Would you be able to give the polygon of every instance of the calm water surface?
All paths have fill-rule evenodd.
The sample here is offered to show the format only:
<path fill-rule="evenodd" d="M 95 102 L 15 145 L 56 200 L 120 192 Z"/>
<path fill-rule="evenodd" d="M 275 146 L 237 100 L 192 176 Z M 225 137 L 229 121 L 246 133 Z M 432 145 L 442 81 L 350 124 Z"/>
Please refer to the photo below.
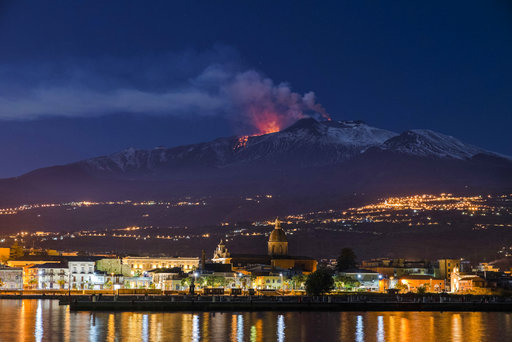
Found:
<path fill-rule="evenodd" d="M 414 312 L 335 312 L 283 313 L 273 312 L 251 313 L 151 313 L 70 312 L 67 306 L 59 306 L 58 301 L 46 300 L 0 300 L 0 341 L 379 341 L 415 342 L 430 341 L 512 341 L 512 313 L 446 313 Z"/>

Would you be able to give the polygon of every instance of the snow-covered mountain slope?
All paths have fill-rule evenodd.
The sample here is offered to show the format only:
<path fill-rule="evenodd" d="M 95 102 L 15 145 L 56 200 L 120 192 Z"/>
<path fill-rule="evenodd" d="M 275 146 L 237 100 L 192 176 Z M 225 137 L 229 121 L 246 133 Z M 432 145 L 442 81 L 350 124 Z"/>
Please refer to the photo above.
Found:
<path fill-rule="evenodd" d="M 262 167 L 273 167 L 277 166 L 296 167 L 324 166 L 341 164 L 365 153 L 370 148 L 423 158 L 466 160 L 480 154 L 496 157 L 504 157 L 480 148 L 463 143 L 456 138 L 428 130 L 411 130 L 399 134 L 386 130 L 370 126 L 360 121 L 327 121 L 319 122 L 313 119 L 302 119 L 283 131 L 259 136 L 250 136 L 221 138 L 208 142 L 172 148 L 159 147 L 151 150 L 139 150 L 131 148 L 111 155 L 92 159 L 79 163 L 92 173 L 117 173 L 135 175 L 140 174 L 165 176 L 174 172 L 206 168 L 223 169 L 235 166 L 247 166 L 255 163 Z"/>
<path fill-rule="evenodd" d="M 39 169 L 12 179 L 0 180 L 0 191 L 6 201 L 20 203 L 31 201 L 57 201 L 87 199 L 148 199 L 195 195 L 238 196 L 242 194 L 273 193 L 289 196 L 311 196 L 323 201 L 326 196 L 352 195 L 356 193 L 379 194 L 472 191 L 476 193 L 512 191 L 512 159 L 463 143 L 452 137 L 426 130 L 412 130 L 400 134 L 369 126 L 359 121 L 321 122 L 304 118 L 283 131 L 265 135 L 221 138 L 208 142 L 171 148 L 157 148 L 149 150 L 128 149 L 118 153 L 70 164 Z"/>
<path fill-rule="evenodd" d="M 214 167 L 219 168 L 258 161 L 274 164 L 285 162 L 303 165 L 327 165 L 347 160 L 363 152 L 369 147 L 378 146 L 397 134 L 389 131 L 369 126 L 362 122 L 354 121 L 328 122 L 319 122 L 313 119 L 303 119 L 283 131 L 259 136 L 221 138 L 211 142 L 173 148 L 158 148 L 151 150 L 137 150 L 132 148 L 108 156 L 91 159 L 84 162 L 89 169 L 97 171 L 118 172 L 150 171 L 158 169 L 165 169 L 195 167 Z"/>
<path fill-rule="evenodd" d="M 385 142 L 381 147 L 382 149 L 422 157 L 442 158 L 465 159 L 471 158 L 477 154 L 484 153 L 492 153 L 485 150 L 471 145 L 465 144 L 456 138 L 429 130 L 423 130 L 417 129 L 404 132 L 398 136 L 392 138 Z"/>

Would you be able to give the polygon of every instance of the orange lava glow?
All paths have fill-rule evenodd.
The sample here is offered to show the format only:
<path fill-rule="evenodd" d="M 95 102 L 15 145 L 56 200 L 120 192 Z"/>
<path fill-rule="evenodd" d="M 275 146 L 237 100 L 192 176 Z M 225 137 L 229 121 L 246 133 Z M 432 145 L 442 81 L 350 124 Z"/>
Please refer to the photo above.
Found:
<path fill-rule="evenodd" d="M 241 136 L 243 137 L 239 137 L 236 144 L 233 149 L 233 150 L 237 151 L 238 150 L 246 147 L 249 137 L 250 136 Z"/>
<path fill-rule="evenodd" d="M 253 125 L 258 131 L 253 135 L 261 135 L 278 132 L 283 128 L 290 124 L 290 118 L 270 110 L 266 110 L 250 116 Z"/>
<path fill-rule="evenodd" d="M 254 136 L 263 135 L 278 132 L 291 125 L 298 120 L 309 117 L 309 116 L 299 112 L 294 114 L 286 113 L 282 113 L 271 108 L 263 109 L 254 107 L 249 110 L 249 116 L 251 125 L 255 128 L 255 133 L 251 135 Z M 327 113 L 323 112 L 316 115 L 320 115 L 324 119 L 330 121 L 331 119 Z"/>

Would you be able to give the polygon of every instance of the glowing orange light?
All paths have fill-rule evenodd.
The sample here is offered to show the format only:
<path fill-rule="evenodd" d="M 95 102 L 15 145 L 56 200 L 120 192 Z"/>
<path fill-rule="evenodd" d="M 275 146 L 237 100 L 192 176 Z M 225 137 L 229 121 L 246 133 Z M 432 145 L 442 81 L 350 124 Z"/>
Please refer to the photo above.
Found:
<path fill-rule="evenodd" d="M 241 136 L 243 137 L 239 137 L 233 149 L 235 150 L 235 151 L 246 147 L 249 137 L 250 136 Z"/>

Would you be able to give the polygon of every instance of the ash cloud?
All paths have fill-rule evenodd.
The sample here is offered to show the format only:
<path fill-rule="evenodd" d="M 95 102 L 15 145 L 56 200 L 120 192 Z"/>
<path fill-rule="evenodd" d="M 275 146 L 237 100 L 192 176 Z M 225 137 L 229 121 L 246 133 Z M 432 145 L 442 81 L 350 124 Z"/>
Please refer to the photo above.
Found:
<path fill-rule="evenodd" d="M 243 67 L 238 54 L 235 50 L 224 47 L 216 47 L 210 51 L 197 53 L 191 51 L 144 59 L 119 61 L 112 58 L 98 61 L 70 61 L 57 65 L 50 63 L 38 65 L 0 65 L 0 120 L 28 120 L 49 116 L 74 117 L 88 117 L 124 113 L 146 115 L 169 115 L 190 117 L 221 116 L 231 121 L 238 130 L 250 133 L 263 133 L 270 130 L 262 126 L 271 122 L 282 128 L 307 115 L 328 118 L 326 111 L 317 101 L 313 92 L 302 94 L 293 91 L 288 83 L 277 83 L 255 70 Z"/>

